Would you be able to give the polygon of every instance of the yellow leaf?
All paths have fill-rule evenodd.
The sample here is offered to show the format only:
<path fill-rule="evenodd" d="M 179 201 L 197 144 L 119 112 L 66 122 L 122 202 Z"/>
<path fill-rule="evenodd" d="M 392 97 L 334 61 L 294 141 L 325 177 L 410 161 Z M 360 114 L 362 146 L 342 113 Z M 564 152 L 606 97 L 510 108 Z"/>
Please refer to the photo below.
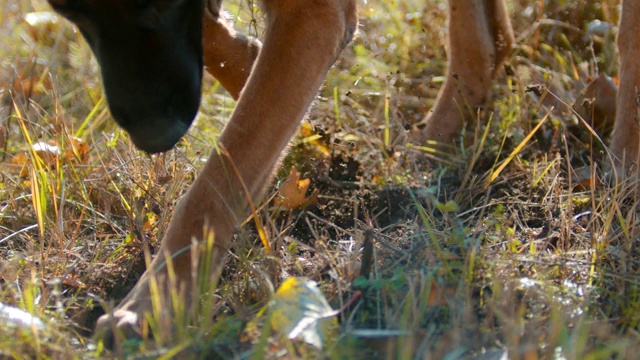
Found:
<path fill-rule="evenodd" d="M 318 348 L 322 348 L 324 341 L 324 335 L 327 327 L 335 323 L 334 317 L 338 312 L 333 310 L 315 282 L 307 279 L 292 277 L 281 284 L 274 298 L 270 304 L 270 323 L 273 329 L 292 340 L 298 338 Z"/>
<path fill-rule="evenodd" d="M 309 123 L 303 122 L 301 126 L 301 130 L 300 130 L 302 137 L 301 143 L 310 144 L 315 150 L 328 157 L 330 154 L 330 149 L 324 144 L 323 144 L 321 140 L 323 137 L 322 135 L 315 133 L 313 127 Z"/>

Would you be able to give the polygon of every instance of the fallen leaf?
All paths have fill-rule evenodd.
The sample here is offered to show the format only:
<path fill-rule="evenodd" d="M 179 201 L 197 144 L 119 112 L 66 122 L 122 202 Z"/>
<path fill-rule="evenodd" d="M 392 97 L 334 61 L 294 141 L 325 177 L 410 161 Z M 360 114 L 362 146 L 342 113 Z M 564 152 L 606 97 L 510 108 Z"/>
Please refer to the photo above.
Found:
<path fill-rule="evenodd" d="M 55 165 L 57 160 L 61 154 L 61 152 L 58 146 L 50 144 L 43 142 L 38 142 L 33 145 L 32 148 L 35 154 L 45 165 L 50 166 Z"/>
<path fill-rule="evenodd" d="M 15 92 L 20 94 L 24 97 L 30 97 L 43 94 L 47 90 L 51 89 L 51 82 L 46 78 L 39 78 L 34 76 L 22 77 L 19 76 L 14 79 L 13 88 Z"/>
<path fill-rule="evenodd" d="M 26 98 L 43 94 L 46 91 L 52 89 L 52 85 L 48 71 L 43 71 L 43 67 L 32 60 L 25 60 L 23 61 L 19 61 L 15 66 L 16 70 L 16 74 L 13 79 L 12 87 L 14 92 Z"/>
<path fill-rule="evenodd" d="M 89 158 L 89 146 L 84 140 L 70 135 L 69 140 L 70 148 L 66 150 L 65 159 L 66 161 L 70 161 L 77 160 L 81 163 L 86 164 Z"/>
<path fill-rule="evenodd" d="M 588 84 L 575 101 L 573 107 L 578 115 L 584 119 L 601 134 L 607 135 L 612 131 L 616 113 L 616 109 L 617 85 L 613 79 L 604 74 L 600 74 L 598 77 Z"/>
<path fill-rule="evenodd" d="M 317 202 L 317 195 L 318 191 L 316 189 L 309 197 L 305 196 L 311 183 L 309 179 L 300 179 L 300 174 L 295 167 L 292 167 L 288 177 L 284 182 L 280 189 L 278 194 L 274 200 L 276 207 L 280 207 L 289 210 L 294 210 L 299 208 L 308 206 Z"/>
<path fill-rule="evenodd" d="M 591 186 L 600 186 L 600 180 L 598 176 L 594 172 L 593 168 L 589 166 L 582 166 L 584 167 L 574 168 L 572 170 L 574 178 L 574 184 L 582 191 L 591 188 Z"/>
<path fill-rule="evenodd" d="M 325 145 L 322 141 L 320 141 L 323 137 L 322 135 L 318 134 L 314 131 L 313 126 L 308 123 L 303 122 L 300 131 L 302 136 L 301 143 L 309 144 L 316 150 L 328 158 L 330 155 L 330 151 L 329 147 Z"/>
<path fill-rule="evenodd" d="M 281 284 L 269 306 L 270 310 L 270 324 L 274 330 L 292 340 L 298 338 L 318 348 L 322 348 L 327 328 L 336 322 L 333 317 L 339 312 L 332 309 L 328 302 L 318 287 L 316 282 L 302 278 L 293 277 L 286 280 Z"/>
<path fill-rule="evenodd" d="M 26 153 L 22 152 L 13 156 L 10 161 L 12 164 L 24 166 L 24 165 L 28 164 L 29 160 L 29 159 Z"/>
<path fill-rule="evenodd" d="M 52 168 L 58 165 L 78 162 L 83 163 L 87 163 L 89 158 L 89 147 L 87 143 L 81 139 L 70 136 L 69 141 L 63 156 L 62 150 L 56 143 L 38 142 L 34 144 L 31 149 L 36 157 L 42 162 L 44 166 Z M 31 159 L 26 151 L 15 155 L 11 159 L 11 164 L 23 166 L 20 172 L 21 176 L 25 176 L 28 168 L 31 164 Z"/>
<path fill-rule="evenodd" d="M 61 279 L 62 284 L 71 287 L 79 289 L 86 289 L 87 285 L 80 280 L 75 274 L 68 274 Z"/>

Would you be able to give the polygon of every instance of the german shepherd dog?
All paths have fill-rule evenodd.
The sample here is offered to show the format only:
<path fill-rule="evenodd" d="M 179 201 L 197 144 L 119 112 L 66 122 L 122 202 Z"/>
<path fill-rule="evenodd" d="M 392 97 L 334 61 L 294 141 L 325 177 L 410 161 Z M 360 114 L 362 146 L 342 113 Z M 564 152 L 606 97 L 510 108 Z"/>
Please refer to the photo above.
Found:
<path fill-rule="evenodd" d="M 261 6 L 266 18 L 266 29 L 262 42 L 235 32 L 221 17 L 221 0 L 48 0 L 54 9 L 76 24 L 90 45 L 100 66 L 109 107 L 114 118 L 128 133 L 137 147 L 152 154 L 172 148 L 188 129 L 199 107 L 203 66 L 237 99 L 236 108 L 218 141 L 218 145 L 192 186 L 176 207 L 157 256 L 132 290 L 116 309 L 98 320 L 98 333 L 112 334 L 114 328 L 134 337 L 139 331 L 143 314 L 151 309 L 149 282 L 152 273 L 160 283 L 167 282 L 166 258 L 170 256 L 179 287 L 188 289 L 196 281 L 192 272 L 193 252 L 180 250 L 190 247 L 193 239 L 202 239 L 205 224 L 215 230 L 216 241 L 209 258 L 221 263 L 238 221 L 247 216 L 250 203 L 258 200 L 280 157 L 314 98 L 328 70 L 351 39 L 358 25 L 356 0 L 261 0 Z M 462 114 L 474 111 L 460 111 L 460 103 L 472 110 L 484 104 L 496 73 L 510 53 L 514 38 L 505 0 L 449 0 L 449 58 L 447 76 L 433 110 L 424 120 L 422 129 L 413 134 L 415 142 L 434 140 L 445 143 L 454 141 L 460 134 L 466 120 Z M 620 165 L 636 164 L 638 157 L 638 103 L 640 44 L 640 1 L 624 0 L 618 42 L 621 65 L 617 112 L 611 148 Z M 166 290 L 161 294 L 170 305 L 171 299 Z M 182 301 L 192 301 L 187 290 Z"/>

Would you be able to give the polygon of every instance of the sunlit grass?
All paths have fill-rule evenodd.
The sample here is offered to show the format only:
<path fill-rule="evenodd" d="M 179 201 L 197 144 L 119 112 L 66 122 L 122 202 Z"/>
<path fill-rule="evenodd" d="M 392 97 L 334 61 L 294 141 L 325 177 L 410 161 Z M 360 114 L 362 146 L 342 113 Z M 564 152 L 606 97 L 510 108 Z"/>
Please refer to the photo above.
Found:
<path fill-rule="evenodd" d="M 294 165 L 319 193 L 318 205 L 285 213 L 267 203 L 255 205 L 254 220 L 238 232 L 219 281 L 197 286 L 202 299 L 195 311 L 179 301 L 172 301 L 173 319 L 163 318 L 163 304 L 157 303 L 149 317 L 148 339 L 123 341 L 113 355 L 170 358 L 175 356 L 314 357 L 460 358 L 488 353 L 516 358 L 633 358 L 639 344 L 638 227 L 635 183 L 621 180 L 610 187 L 597 180 L 608 160 L 599 140 L 581 141 L 591 134 L 561 103 L 571 103 L 589 76 L 616 71 L 613 32 L 585 39 L 584 30 L 593 19 L 617 23 L 617 1 L 594 2 L 584 6 L 562 1 L 545 2 L 545 9 L 523 2 L 509 3 L 518 42 L 479 120 L 483 123 L 453 157 L 435 144 L 408 144 L 407 129 L 424 118 L 441 84 L 446 63 L 446 2 L 409 0 L 392 3 L 373 1 L 361 4 L 362 25 L 356 38 L 330 73 L 318 98 L 267 196 L 269 200 Z M 101 308 L 110 309 L 127 293 L 157 248 L 174 205 L 200 170 L 235 103 L 213 79 L 205 78 L 202 109 L 189 135 L 168 154 L 149 156 L 137 151 L 109 117 L 95 62 L 80 35 L 64 21 L 41 32 L 21 20 L 26 13 L 48 9 L 44 1 L 21 1 L 0 4 L 0 284 L 0 302 L 24 310 L 45 322 L 45 328 L 27 327 L 12 330 L 0 322 L 0 354 L 13 358 L 78 358 L 110 356 L 100 343 L 89 339 Z M 340 329 L 322 351 L 275 337 L 261 313 L 275 287 L 288 276 L 305 276 L 317 281 L 336 309 L 359 290 L 363 297 L 340 315 Z M 236 27 L 255 36 L 263 32 L 258 8 L 229 4 L 228 10 Z M 75 147 L 71 137 L 78 136 L 90 146 L 86 159 L 60 156 L 46 162 L 37 154 L 37 142 L 55 144 L 63 154 Z M 541 97 L 527 87 L 544 83 L 550 93 Z M 443 160 L 425 165 L 416 156 Z M 199 245 L 206 248 L 215 238 L 214 234 Z M 216 265 L 203 260 L 201 271 Z M 174 300 L 181 294 L 171 289 Z"/>

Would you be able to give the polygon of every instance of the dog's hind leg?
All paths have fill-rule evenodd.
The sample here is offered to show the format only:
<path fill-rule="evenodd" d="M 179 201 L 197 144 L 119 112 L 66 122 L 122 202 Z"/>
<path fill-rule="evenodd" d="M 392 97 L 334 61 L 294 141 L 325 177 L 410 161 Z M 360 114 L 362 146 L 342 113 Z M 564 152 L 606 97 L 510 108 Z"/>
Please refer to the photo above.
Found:
<path fill-rule="evenodd" d="M 510 52 L 514 41 L 513 33 L 505 0 L 478 1 L 474 0 L 449 0 L 449 58 L 446 79 L 440 91 L 433 109 L 426 117 L 425 121 L 417 126 L 419 130 L 414 131 L 413 140 L 418 143 L 425 143 L 430 140 L 446 143 L 453 143 L 460 139 L 462 129 L 466 121 L 475 118 L 475 112 L 485 101 L 488 96 L 493 79 Z"/>
<path fill-rule="evenodd" d="M 640 8 L 640 2 L 632 0 L 623 0 L 622 12 L 617 40 L 620 62 L 619 77 L 620 81 L 616 105 L 617 109 L 611 144 L 611 149 L 616 157 L 617 165 L 631 166 L 635 164 L 636 172 L 640 155 L 639 151 L 640 131 L 640 67 L 639 63 L 640 55 Z"/>
<path fill-rule="evenodd" d="M 217 272 L 221 269 L 225 252 L 231 240 L 235 225 L 247 216 L 250 203 L 258 200 L 264 186 L 268 184 L 274 167 L 314 98 L 327 72 L 350 39 L 357 26 L 356 0 L 263 0 L 266 17 L 266 30 L 263 45 L 229 122 L 219 139 L 219 143 L 192 186 L 176 207 L 158 253 L 172 256 L 175 284 L 180 289 L 191 289 L 195 281 L 191 266 L 196 260 L 188 249 L 194 239 L 204 239 L 203 228 L 208 224 L 215 232 L 215 254 L 208 254 Z M 123 302 L 110 314 L 99 319 L 97 332 L 110 336 L 112 329 L 120 330 L 131 336 L 139 335 L 141 324 L 152 308 L 152 303 L 163 303 L 164 318 L 171 319 L 172 299 L 168 291 L 159 291 L 163 299 L 151 298 L 150 285 L 168 283 L 169 275 L 164 264 L 166 257 L 159 255 Z M 191 304 L 190 291 L 183 291 L 184 299 L 178 300 Z M 152 271 L 158 281 L 152 281 Z"/>

